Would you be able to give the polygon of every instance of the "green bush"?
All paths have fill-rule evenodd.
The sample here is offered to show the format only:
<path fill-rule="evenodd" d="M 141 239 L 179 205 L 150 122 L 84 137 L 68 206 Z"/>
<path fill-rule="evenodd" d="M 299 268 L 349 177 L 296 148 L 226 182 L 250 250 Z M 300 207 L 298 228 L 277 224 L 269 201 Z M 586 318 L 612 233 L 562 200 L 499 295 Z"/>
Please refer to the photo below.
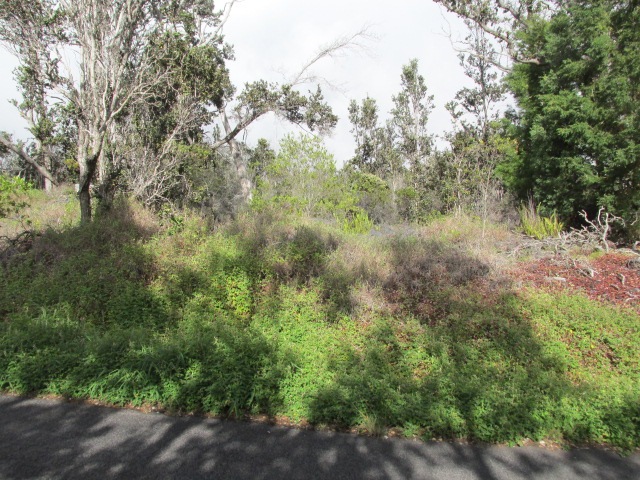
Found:
<path fill-rule="evenodd" d="M 361 234 L 368 233 L 373 227 L 373 222 L 369 217 L 367 212 L 357 207 L 352 207 L 352 208 L 344 212 L 340 219 L 340 225 L 343 232 L 350 233 Z"/>
<path fill-rule="evenodd" d="M 550 237 L 556 237 L 562 232 L 564 225 L 558 218 L 555 212 L 550 217 L 545 217 L 540 214 L 539 206 L 535 208 L 531 202 L 529 205 L 523 205 L 519 210 L 522 229 L 525 234 L 540 240 Z"/>
<path fill-rule="evenodd" d="M 4 175 L 5 174 L 0 174 L 0 218 L 2 218 L 16 213 L 28 205 L 19 199 L 20 195 L 27 192 L 33 186 L 21 178 L 16 176 L 11 178 Z"/>

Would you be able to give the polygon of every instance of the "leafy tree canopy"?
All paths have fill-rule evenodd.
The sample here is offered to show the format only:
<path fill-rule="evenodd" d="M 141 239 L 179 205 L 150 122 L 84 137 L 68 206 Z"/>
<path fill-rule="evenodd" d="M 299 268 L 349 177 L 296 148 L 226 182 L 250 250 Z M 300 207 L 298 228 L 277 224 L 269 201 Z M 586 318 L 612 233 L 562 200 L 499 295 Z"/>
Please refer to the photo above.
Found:
<path fill-rule="evenodd" d="M 509 184 L 522 197 L 532 195 L 548 213 L 555 210 L 565 218 L 577 222 L 577 213 L 584 209 L 593 216 L 602 205 L 612 212 L 630 219 L 638 212 L 640 205 L 640 8 L 639 2 L 606 0 L 590 1 L 573 0 L 566 3 L 547 21 L 539 22 L 522 35 L 522 48 L 536 53 L 540 64 L 516 64 L 508 80 L 520 109 L 518 121 L 518 151 Z"/>

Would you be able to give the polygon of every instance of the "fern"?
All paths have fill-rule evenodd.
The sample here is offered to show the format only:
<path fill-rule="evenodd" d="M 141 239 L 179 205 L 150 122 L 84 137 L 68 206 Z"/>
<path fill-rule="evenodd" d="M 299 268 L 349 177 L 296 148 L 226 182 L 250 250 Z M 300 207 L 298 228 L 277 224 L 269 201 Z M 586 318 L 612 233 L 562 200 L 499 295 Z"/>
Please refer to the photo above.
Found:
<path fill-rule="evenodd" d="M 541 240 L 545 238 L 558 236 L 565 226 L 559 220 L 555 211 L 551 216 L 547 217 L 541 215 L 539 206 L 535 207 L 531 201 L 528 205 L 523 205 L 519 210 L 523 233 L 534 238 Z"/>

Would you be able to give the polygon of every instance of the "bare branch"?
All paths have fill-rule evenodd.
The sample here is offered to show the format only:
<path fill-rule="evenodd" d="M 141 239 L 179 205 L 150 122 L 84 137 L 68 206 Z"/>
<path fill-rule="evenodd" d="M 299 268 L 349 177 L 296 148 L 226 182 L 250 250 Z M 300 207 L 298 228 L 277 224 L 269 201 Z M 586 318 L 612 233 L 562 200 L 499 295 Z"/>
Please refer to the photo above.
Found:
<path fill-rule="evenodd" d="M 0 143 L 8 149 L 17 155 L 24 161 L 35 168 L 41 176 L 49 180 L 52 184 L 57 186 L 57 182 L 54 177 L 49 170 L 45 167 L 41 165 L 34 159 L 25 152 L 24 149 L 16 145 L 3 135 L 0 135 Z"/>
<path fill-rule="evenodd" d="M 229 18 L 234 5 L 242 1 L 243 0 L 231 0 L 226 2 L 222 10 L 222 13 L 219 25 L 215 31 L 215 35 L 220 35 L 223 29 Z M 201 31 L 201 35 L 205 34 Z"/>
<path fill-rule="evenodd" d="M 320 78 L 311 72 L 311 68 L 325 58 L 333 58 L 344 55 L 355 50 L 365 50 L 367 47 L 364 41 L 369 41 L 377 38 L 370 31 L 370 27 L 365 26 L 355 33 L 336 38 L 331 42 L 321 47 L 302 67 L 287 83 L 293 86 L 307 83 L 318 82 Z M 330 85 L 331 85 L 326 79 L 322 78 L 321 80 Z"/>
<path fill-rule="evenodd" d="M 542 59 L 526 57 L 521 55 L 514 32 L 527 29 L 531 18 L 547 16 L 555 7 L 552 3 L 541 0 L 486 0 L 475 2 L 459 2 L 455 0 L 434 0 L 449 11 L 456 14 L 466 22 L 470 29 L 473 24 L 496 40 L 500 46 L 501 51 L 495 50 L 500 59 L 506 53 L 510 61 L 516 63 L 541 65 Z M 510 69 L 510 65 L 496 59 L 493 64 L 505 72 Z"/>

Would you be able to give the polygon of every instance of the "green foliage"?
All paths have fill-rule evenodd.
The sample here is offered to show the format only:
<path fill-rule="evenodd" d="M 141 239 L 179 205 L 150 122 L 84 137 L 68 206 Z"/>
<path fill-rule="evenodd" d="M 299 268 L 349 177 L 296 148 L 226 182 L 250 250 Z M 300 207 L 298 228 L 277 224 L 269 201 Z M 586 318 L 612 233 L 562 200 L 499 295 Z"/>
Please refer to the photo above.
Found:
<path fill-rule="evenodd" d="M 373 227 L 373 223 L 370 219 L 366 211 L 356 207 L 345 212 L 343 217 L 339 221 L 342 231 L 349 233 L 361 234 L 368 233 Z"/>
<path fill-rule="evenodd" d="M 20 194 L 26 193 L 32 186 L 22 178 L 15 176 L 17 177 L 10 178 L 0 173 L 0 218 L 6 217 L 18 212 L 28 205 L 19 199 Z"/>
<path fill-rule="evenodd" d="M 505 89 L 495 68 L 496 56 L 492 49 L 491 43 L 482 29 L 473 27 L 465 40 L 469 53 L 459 55 L 460 63 L 465 73 L 473 82 L 473 87 L 464 87 L 456 93 L 455 99 L 446 105 L 454 124 L 454 131 L 446 135 L 450 145 L 447 151 L 434 153 L 426 168 L 412 172 L 420 181 L 416 183 L 420 192 L 422 210 L 440 213 L 445 213 L 466 211 L 479 216 L 486 222 L 490 217 L 499 218 L 504 205 L 502 184 L 496 175 L 496 169 L 514 149 L 514 143 L 508 138 L 502 123 L 497 121 L 499 108 L 504 98 Z"/>
<path fill-rule="evenodd" d="M 427 127 L 428 117 L 433 108 L 433 96 L 427 96 L 427 88 L 424 77 L 418 73 L 418 59 L 412 59 L 409 64 L 403 66 L 401 77 L 401 90 L 398 95 L 393 97 L 394 107 L 391 112 L 393 117 L 392 122 L 397 134 L 397 148 L 402 159 L 402 164 L 409 165 L 414 168 L 430 154 L 433 141 L 432 136 L 427 133 Z"/>
<path fill-rule="evenodd" d="M 640 162 L 639 111 L 637 80 L 640 73 L 640 30 L 638 26 L 640 7 L 636 2 L 601 1 L 592 2 L 572 1 L 562 4 L 549 20 L 532 22 L 528 31 L 521 33 L 521 47 L 527 56 L 538 58 L 538 63 L 516 64 L 509 78 L 509 85 L 517 100 L 520 111 L 518 118 L 518 156 L 514 159 L 513 174 L 506 181 L 523 199 L 531 194 L 546 215 L 556 210 L 560 217 L 573 225 L 580 223 L 579 212 L 585 209 L 590 218 L 596 214 L 600 206 L 619 216 L 633 218 L 640 208 Z"/>
<path fill-rule="evenodd" d="M 273 164 L 276 158 L 276 153 L 271 148 L 268 141 L 261 137 L 258 141 L 258 145 L 251 152 L 251 156 L 248 163 L 253 173 L 256 180 L 263 179 L 266 175 L 268 167 Z"/>
<path fill-rule="evenodd" d="M 249 414 L 285 415 L 294 420 L 352 428 L 381 436 L 390 427 L 401 428 L 409 435 L 444 438 L 461 437 L 493 442 L 517 442 L 525 438 L 602 442 L 629 449 L 639 446 L 640 331 L 636 315 L 596 303 L 584 297 L 482 288 L 489 279 L 490 266 L 466 251 L 460 237 L 474 235 L 470 228 L 429 238 L 410 236 L 346 235 L 337 228 L 302 218 L 269 213 L 249 214 L 212 232 L 198 218 L 185 216 L 182 228 L 160 230 L 135 203 L 125 202 L 92 224 L 36 239 L 32 250 L 0 266 L 0 390 L 96 399 L 119 405 L 154 405 L 177 413 L 194 411 L 237 416 Z"/>
<path fill-rule="evenodd" d="M 340 194 L 335 163 L 333 156 L 329 154 L 319 138 L 302 135 L 298 137 L 288 135 L 281 141 L 279 154 L 264 167 L 264 175 L 259 184 L 254 207 L 259 209 L 264 208 L 270 204 L 285 208 L 292 213 L 296 212 L 301 214 L 319 216 L 327 216 L 337 201 L 336 196 Z"/>
<path fill-rule="evenodd" d="M 534 207 L 532 201 L 527 205 L 522 205 L 519 210 L 521 224 L 523 232 L 527 235 L 541 240 L 550 237 L 557 237 L 562 231 L 564 227 L 563 223 L 559 221 L 556 213 L 554 212 L 548 217 L 541 215 L 539 206 Z"/>
<path fill-rule="evenodd" d="M 359 212 L 366 213 L 370 220 L 375 223 L 390 222 L 394 219 L 394 208 L 393 195 L 387 182 L 375 175 L 357 170 L 349 166 L 340 171 L 340 180 L 345 188 L 341 193 L 340 201 L 335 207 L 333 215 L 340 224 L 349 219 Z"/>

